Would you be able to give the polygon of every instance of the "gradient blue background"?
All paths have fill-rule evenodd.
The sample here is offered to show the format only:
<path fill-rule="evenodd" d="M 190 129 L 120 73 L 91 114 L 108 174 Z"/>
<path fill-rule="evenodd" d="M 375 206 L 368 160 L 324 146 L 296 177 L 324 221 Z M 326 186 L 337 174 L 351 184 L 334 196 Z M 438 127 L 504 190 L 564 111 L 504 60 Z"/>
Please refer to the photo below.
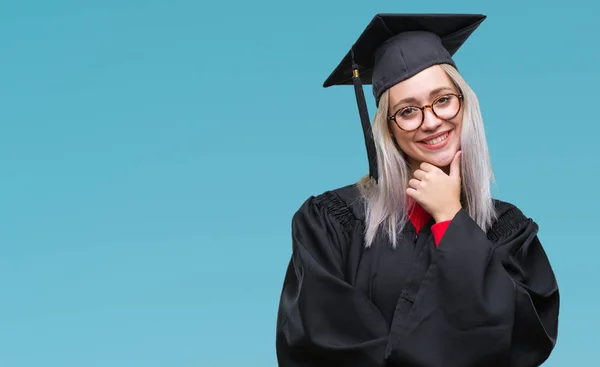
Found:
<path fill-rule="evenodd" d="M 559 343 L 546 366 L 591 366 L 597 355 L 599 316 L 597 219 L 598 197 L 598 105 L 600 77 L 598 58 L 598 6 L 589 1 L 498 1 L 484 5 L 481 1 L 431 1 L 419 6 L 397 1 L 203 2 L 178 0 L 148 1 L 1 1 L 0 12 L 0 366 L 111 366 L 275 366 L 274 335 L 278 296 L 290 252 L 290 223 L 292 214 L 307 196 L 354 182 L 366 172 L 367 162 L 352 88 L 322 89 L 321 84 L 376 12 L 481 12 L 490 16 L 455 57 L 461 71 L 480 97 L 498 184 L 494 196 L 516 203 L 541 225 L 540 236 L 555 269 L 562 291 Z"/>

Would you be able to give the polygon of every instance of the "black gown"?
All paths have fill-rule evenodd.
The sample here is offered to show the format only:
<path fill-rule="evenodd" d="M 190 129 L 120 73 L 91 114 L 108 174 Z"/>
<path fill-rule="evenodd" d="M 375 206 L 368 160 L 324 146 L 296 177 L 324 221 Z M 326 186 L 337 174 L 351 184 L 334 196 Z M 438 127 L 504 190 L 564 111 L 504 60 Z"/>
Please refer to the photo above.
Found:
<path fill-rule="evenodd" d="M 437 248 L 430 228 L 433 219 L 417 234 L 410 221 L 403 232 L 403 240 L 394 251 L 383 235 L 378 235 L 371 248 L 365 249 L 363 237 L 365 214 L 356 185 L 349 185 L 308 199 L 294 215 L 292 223 L 292 256 L 286 272 L 277 316 L 276 349 L 279 367 L 358 366 L 364 367 L 399 366 L 447 367 L 496 366 L 527 367 L 539 366 L 548 358 L 556 342 L 558 325 L 559 293 L 554 273 L 537 235 L 538 226 L 514 205 L 494 200 L 500 218 L 486 234 L 463 209 L 453 218 Z"/>

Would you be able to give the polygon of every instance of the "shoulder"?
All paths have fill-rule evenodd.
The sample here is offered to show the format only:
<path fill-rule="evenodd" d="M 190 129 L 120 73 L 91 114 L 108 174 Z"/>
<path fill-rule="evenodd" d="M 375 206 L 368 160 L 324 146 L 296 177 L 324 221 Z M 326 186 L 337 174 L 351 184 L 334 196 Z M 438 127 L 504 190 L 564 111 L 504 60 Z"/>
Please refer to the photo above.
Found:
<path fill-rule="evenodd" d="M 525 232 L 536 233 L 538 229 L 537 224 L 530 218 L 515 204 L 497 199 L 493 199 L 496 212 L 496 218 L 487 232 L 487 237 L 493 242 L 502 242 L 508 238 L 511 238 Z"/>
<path fill-rule="evenodd" d="M 324 221 L 333 225 L 339 226 L 345 231 L 351 231 L 357 223 L 364 220 L 364 202 L 362 198 L 357 184 L 351 184 L 341 187 L 335 188 L 309 196 L 301 205 L 294 215 L 294 220 L 304 216 L 319 217 Z"/>
<path fill-rule="evenodd" d="M 357 185 L 348 185 L 343 187 L 333 189 L 309 196 L 300 206 L 294 214 L 292 220 L 293 253 L 300 254 L 307 251 L 311 253 L 311 257 L 315 258 L 321 263 L 335 264 L 336 269 L 343 264 L 352 248 L 351 244 L 360 242 L 354 241 L 356 233 L 363 233 L 358 229 L 362 228 L 359 205 L 360 196 Z"/>

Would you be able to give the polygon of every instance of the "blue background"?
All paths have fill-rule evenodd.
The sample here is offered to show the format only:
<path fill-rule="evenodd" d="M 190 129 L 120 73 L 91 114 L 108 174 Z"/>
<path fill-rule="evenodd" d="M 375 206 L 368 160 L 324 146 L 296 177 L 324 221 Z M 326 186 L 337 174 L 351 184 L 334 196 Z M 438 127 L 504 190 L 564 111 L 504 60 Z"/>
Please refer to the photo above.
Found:
<path fill-rule="evenodd" d="M 488 18 L 455 57 L 460 69 L 480 98 L 498 184 L 494 192 L 497 198 L 514 202 L 541 225 L 541 237 L 559 279 L 562 295 L 559 342 L 546 366 L 590 365 L 597 355 L 597 331 L 600 326 L 597 261 L 600 251 L 596 238 L 598 198 L 598 109 L 600 76 L 598 60 L 597 5 L 579 0 L 555 2 L 541 1 L 429 1 L 419 6 L 397 1 L 203 2 L 178 0 L 148 1 L 1 1 L 0 12 L 0 366 L 148 366 L 275 366 L 274 336 L 277 302 L 290 251 L 290 223 L 292 214 L 307 196 L 354 182 L 367 171 L 367 162 L 352 87 L 322 88 L 322 83 L 376 12 L 462 12 L 487 14 Z M 373 117 L 370 88 L 365 88 Z"/>

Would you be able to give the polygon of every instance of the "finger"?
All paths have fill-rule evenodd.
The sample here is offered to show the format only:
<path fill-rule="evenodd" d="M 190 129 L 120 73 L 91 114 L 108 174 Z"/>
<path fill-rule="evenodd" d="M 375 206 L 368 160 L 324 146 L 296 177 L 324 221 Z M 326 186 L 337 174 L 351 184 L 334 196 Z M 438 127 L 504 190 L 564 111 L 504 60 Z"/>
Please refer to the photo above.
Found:
<path fill-rule="evenodd" d="M 450 176 L 456 178 L 460 178 L 460 162 L 462 154 L 462 151 L 458 151 L 455 155 L 452 162 L 450 166 Z"/>
<path fill-rule="evenodd" d="M 420 169 L 423 170 L 425 172 L 429 172 L 434 171 L 439 169 L 439 168 L 429 163 L 425 162 L 423 162 L 422 164 L 421 162 Z"/>
<path fill-rule="evenodd" d="M 406 194 L 410 197 L 414 199 L 417 195 L 418 191 L 412 188 L 409 188 L 406 190 Z"/>
<path fill-rule="evenodd" d="M 419 180 L 424 180 L 426 176 L 426 172 L 422 170 L 417 170 L 413 173 L 413 177 Z"/>
<path fill-rule="evenodd" d="M 408 183 L 409 187 L 416 189 L 420 186 L 421 183 L 422 182 L 416 179 L 410 179 Z"/>

